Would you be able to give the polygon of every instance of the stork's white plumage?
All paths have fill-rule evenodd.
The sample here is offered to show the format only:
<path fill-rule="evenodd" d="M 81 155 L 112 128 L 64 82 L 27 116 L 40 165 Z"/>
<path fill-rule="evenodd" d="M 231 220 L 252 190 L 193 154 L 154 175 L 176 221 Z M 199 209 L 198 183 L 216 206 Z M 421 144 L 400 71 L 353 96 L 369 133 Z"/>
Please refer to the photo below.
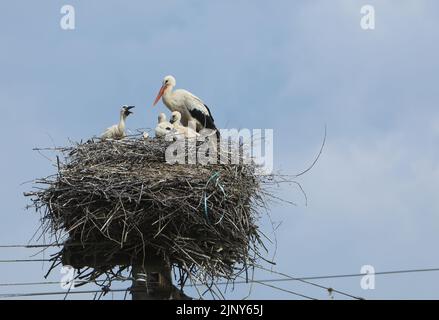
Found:
<path fill-rule="evenodd" d="M 120 119 L 119 123 L 112 126 L 106 129 L 106 130 L 101 136 L 101 138 L 105 140 L 108 139 L 113 139 L 118 140 L 122 139 L 126 136 L 125 127 L 126 127 L 125 123 L 126 119 L 132 112 L 130 110 L 135 107 L 133 106 L 127 106 L 125 105 L 121 108 L 120 113 Z"/>
<path fill-rule="evenodd" d="M 175 130 L 177 135 L 178 135 L 185 138 L 195 138 L 199 136 L 199 133 L 198 133 L 194 130 L 192 128 L 183 126 L 181 122 L 181 115 L 179 111 L 173 111 L 172 114 L 170 121 L 172 123 L 173 127 Z"/>
<path fill-rule="evenodd" d="M 162 97 L 163 102 L 171 112 L 178 111 L 181 115 L 181 121 L 182 125 L 187 127 L 193 122 L 196 126 L 196 130 L 199 131 L 204 128 L 214 130 L 216 130 L 218 138 L 219 136 L 219 132 L 216 127 L 211 112 L 205 103 L 199 98 L 188 91 L 181 89 L 173 90 L 176 84 L 176 79 L 172 76 L 166 76 L 163 80 L 162 86 L 154 102 L 154 106 Z"/>
<path fill-rule="evenodd" d="M 161 138 L 166 136 L 167 134 L 171 133 L 174 128 L 172 124 L 166 120 L 166 116 L 164 113 L 160 113 L 158 117 L 158 123 L 155 129 L 155 133 L 156 137 Z"/>

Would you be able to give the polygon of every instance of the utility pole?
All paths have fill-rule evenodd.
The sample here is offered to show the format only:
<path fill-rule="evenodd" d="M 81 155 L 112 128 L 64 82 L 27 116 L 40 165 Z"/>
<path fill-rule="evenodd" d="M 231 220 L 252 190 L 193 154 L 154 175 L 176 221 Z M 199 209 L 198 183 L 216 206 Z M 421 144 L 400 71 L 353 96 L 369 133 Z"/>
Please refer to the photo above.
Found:
<path fill-rule="evenodd" d="M 149 254 L 146 258 L 141 260 L 131 261 L 124 256 L 113 257 L 111 264 L 126 265 L 132 264 L 132 284 L 130 288 L 132 296 L 132 300 L 166 300 L 170 299 L 181 300 L 188 300 L 193 299 L 187 296 L 179 289 L 172 284 L 172 272 L 170 264 L 164 260 L 161 256 Z M 62 259 L 63 265 L 72 265 L 76 268 L 91 266 L 95 268 L 108 265 L 109 261 L 103 259 L 97 255 L 85 255 L 67 250 Z"/>
<path fill-rule="evenodd" d="M 133 280 L 131 290 L 132 300 L 146 300 L 191 299 L 174 286 L 173 286 L 172 281 L 171 268 L 169 264 L 164 261 L 159 257 L 155 256 L 145 261 L 145 263 L 134 262 L 132 266 L 132 274 Z"/>
<path fill-rule="evenodd" d="M 133 265 L 132 268 L 132 277 L 133 277 L 131 289 L 132 300 L 151 300 L 151 299 L 148 293 L 147 282 L 147 276 L 146 271 L 142 267 L 137 265 Z"/>

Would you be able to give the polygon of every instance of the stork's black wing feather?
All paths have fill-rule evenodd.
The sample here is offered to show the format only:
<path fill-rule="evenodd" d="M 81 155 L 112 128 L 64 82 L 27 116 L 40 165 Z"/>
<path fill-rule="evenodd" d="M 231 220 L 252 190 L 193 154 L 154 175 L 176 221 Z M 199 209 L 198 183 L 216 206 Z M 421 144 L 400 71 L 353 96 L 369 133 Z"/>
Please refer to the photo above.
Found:
<path fill-rule="evenodd" d="M 214 119 L 211 112 L 209 108 L 205 103 L 204 105 L 206 108 L 210 117 L 211 117 L 213 122 L 214 122 Z"/>
<path fill-rule="evenodd" d="M 206 114 L 199 110 L 194 108 L 194 109 L 189 110 L 190 113 L 192 117 L 198 120 L 203 126 L 205 128 L 213 130 L 216 130 L 216 134 L 219 139 L 220 137 L 220 133 L 218 129 L 217 129 L 215 125 L 214 120 L 208 107 L 205 104 L 206 109 L 207 109 L 209 114 Z"/>
<path fill-rule="evenodd" d="M 189 111 L 192 117 L 196 119 L 202 124 L 204 128 L 215 130 L 216 130 L 216 125 L 215 127 L 214 121 L 211 115 L 207 115 L 201 111 L 197 109 L 193 108 L 195 109 L 189 110 Z"/>

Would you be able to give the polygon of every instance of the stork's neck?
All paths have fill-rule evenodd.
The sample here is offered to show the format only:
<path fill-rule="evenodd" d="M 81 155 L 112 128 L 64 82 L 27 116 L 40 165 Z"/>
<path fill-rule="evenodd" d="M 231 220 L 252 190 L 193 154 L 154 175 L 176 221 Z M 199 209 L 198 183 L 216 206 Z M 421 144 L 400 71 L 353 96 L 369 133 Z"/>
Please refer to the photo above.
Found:
<path fill-rule="evenodd" d="M 163 100 L 165 101 L 169 101 L 171 100 L 174 87 L 173 85 L 168 85 L 165 89 L 163 95 Z"/>
<path fill-rule="evenodd" d="M 173 124 L 174 127 L 178 127 L 182 126 L 181 121 L 182 120 L 178 118 Z"/>
<path fill-rule="evenodd" d="M 119 130 L 124 130 L 125 128 L 125 124 L 126 116 L 125 114 L 121 114 L 120 116 L 120 120 L 118 126 Z"/>

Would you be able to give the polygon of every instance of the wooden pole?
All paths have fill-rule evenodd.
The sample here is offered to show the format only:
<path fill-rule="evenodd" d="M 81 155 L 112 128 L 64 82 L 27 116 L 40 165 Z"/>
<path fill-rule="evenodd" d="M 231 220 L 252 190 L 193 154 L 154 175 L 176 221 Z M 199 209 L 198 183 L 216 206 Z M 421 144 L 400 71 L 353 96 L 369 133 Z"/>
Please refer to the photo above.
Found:
<path fill-rule="evenodd" d="M 133 265 L 132 268 L 132 277 L 133 277 L 131 289 L 132 300 L 151 300 L 147 289 L 147 276 L 145 271 L 143 267 L 138 265 Z"/>
<path fill-rule="evenodd" d="M 128 256 L 121 255 L 116 257 L 114 255 L 110 261 L 96 255 L 82 255 L 77 252 L 72 252 L 69 249 L 64 255 L 62 261 L 64 265 L 72 265 L 76 268 L 80 268 L 86 266 L 94 266 L 92 267 L 106 266 L 109 264 L 132 265 L 132 275 L 133 279 L 131 288 L 132 300 L 166 300 L 170 299 L 181 300 L 187 300 L 192 299 L 184 294 L 183 292 L 172 284 L 172 279 L 171 266 L 159 256 L 155 255 L 150 255 L 141 261 L 131 261 Z"/>
<path fill-rule="evenodd" d="M 132 269 L 133 281 L 131 293 L 132 295 L 132 300 L 165 300 L 172 299 L 173 297 L 174 286 L 172 284 L 171 269 L 169 265 L 159 257 L 155 256 L 156 257 L 150 257 L 144 264 L 140 263 L 134 263 Z"/>
<path fill-rule="evenodd" d="M 178 300 L 191 300 L 191 298 L 186 295 L 172 284 L 172 280 L 171 267 L 163 261 L 159 264 L 160 259 L 149 261 L 152 263 L 143 265 L 139 264 L 133 264 L 132 271 L 133 281 L 131 289 L 132 300 L 167 300 L 171 299 Z"/>
<path fill-rule="evenodd" d="M 184 294 L 183 292 L 172 284 L 172 279 L 171 266 L 159 256 L 155 255 L 150 255 L 141 261 L 132 261 L 127 255 L 112 256 L 110 260 L 96 254 L 92 254 L 84 255 L 69 248 L 64 254 L 62 260 L 63 265 L 71 265 L 78 269 L 87 266 L 97 267 L 117 264 L 120 265 L 132 265 L 132 276 L 133 278 L 131 288 L 132 300 L 166 300 L 170 299 L 181 300 L 187 300 L 192 299 Z"/>

